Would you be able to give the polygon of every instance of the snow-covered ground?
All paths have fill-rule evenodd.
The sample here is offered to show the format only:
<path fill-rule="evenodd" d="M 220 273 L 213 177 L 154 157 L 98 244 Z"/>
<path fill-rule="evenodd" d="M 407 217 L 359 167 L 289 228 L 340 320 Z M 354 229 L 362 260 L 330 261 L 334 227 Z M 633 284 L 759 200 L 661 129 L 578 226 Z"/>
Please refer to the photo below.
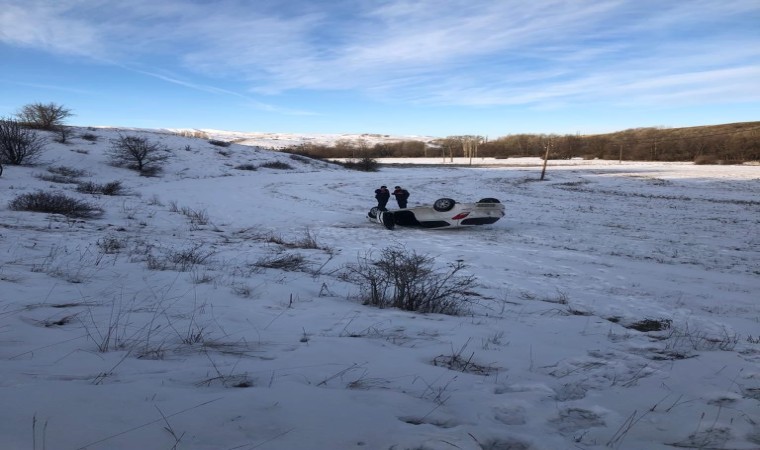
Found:
<path fill-rule="evenodd" d="M 503 160 L 491 167 L 389 165 L 374 173 L 351 172 L 327 163 L 239 145 L 219 147 L 202 140 L 135 130 L 170 147 L 173 155 L 158 178 L 109 165 L 105 153 L 118 130 L 82 129 L 66 144 L 50 143 L 38 166 L 6 166 L 0 182 L 0 443 L 2 450 L 147 449 L 410 449 L 759 449 L 760 440 L 760 166 L 696 166 L 685 163 L 550 162 L 543 182 L 539 160 Z M 466 315 L 448 316 L 372 308 L 357 301 L 358 287 L 340 276 L 348 265 L 376 257 L 389 247 L 431 256 L 441 271 L 460 261 L 479 282 Z M 410 207 L 447 196 L 465 202 L 493 196 L 506 204 L 507 217 L 490 226 L 452 230 L 386 229 L 366 219 L 376 187 L 402 185 L 411 192 Z M 9 209 L 12 198 L 40 190 L 57 190 L 104 208 L 102 217 L 84 220 Z M 129 195 L 97 196 L 76 192 L 76 185 L 48 181 L 51 167 L 84 169 L 79 181 L 122 182 Z M 263 267 L 285 256 L 298 263 L 285 270 Z M 287 169 L 261 167 L 275 161 L 291 166 Z M 84 132 L 98 136 L 95 142 L 78 137 Z M 241 171 L 241 163 L 259 167 Z M 647 325 L 661 331 L 637 331 Z"/>

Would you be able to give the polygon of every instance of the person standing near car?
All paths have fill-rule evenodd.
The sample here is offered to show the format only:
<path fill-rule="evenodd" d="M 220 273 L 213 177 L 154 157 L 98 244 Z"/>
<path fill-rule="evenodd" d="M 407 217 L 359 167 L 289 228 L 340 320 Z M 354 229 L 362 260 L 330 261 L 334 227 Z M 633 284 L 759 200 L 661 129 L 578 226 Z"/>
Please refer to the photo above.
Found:
<path fill-rule="evenodd" d="M 388 186 L 382 185 L 379 189 L 375 190 L 375 197 L 378 203 L 377 208 L 381 211 L 387 211 L 386 207 L 387 203 L 390 198 L 390 192 L 387 187 Z"/>
<path fill-rule="evenodd" d="M 395 186 L 394 191 L 392 194 L 395 197 L 398 204 L 399 208 L 403 209 L 407 207 L 407 201 L 410 195 L 408 191 L 404 189 L 399 186 Z"/>

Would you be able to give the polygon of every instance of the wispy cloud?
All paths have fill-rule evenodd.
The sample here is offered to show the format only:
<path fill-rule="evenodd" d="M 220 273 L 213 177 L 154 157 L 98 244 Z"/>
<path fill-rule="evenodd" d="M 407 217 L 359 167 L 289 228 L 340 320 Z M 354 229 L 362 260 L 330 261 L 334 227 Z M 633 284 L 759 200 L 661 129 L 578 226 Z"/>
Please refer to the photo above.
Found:
<path fill-rule="evenodd" d="M 199 91 L 235 97 L 244 100 L 247 106 L 259 110 L 273 112 L 286 115 L 303 116 L 315 115 L 315 113 L 308 111 L 289 108 L 284 108 L 259 101 L 249 96 L 233 91 L 180 79 L 174 76 L 138 69 L 123 67 L 128 70 L 165 81 L 169 83 L 182 86 Z"/>
<path fill-rule="evenodd" d="M 164 70 L 246 82 L 251 93 L 271 95 L 290 90 L 347 90 L 392 101 L 412 101 L 429 104 L 504 105 L 588 101 L 654 102 L 663 99 L 665 85 L 671 101 L 685 101 L 689 95 L 708 101 L 733 101 L 757 94 L 758 86 L 751 81 L 760 66 L 760 34 L 756 31 L 760 10 L 756 0 L 671 2 L 614 0 L 595 2 L 565 0 L 489 2 L 414 0 L 351 2 L 247 2 L 228 0 L 211 3 L 204 2 L 135 0 L 121 4 L 99 0 L 77 0 L 56 4 L 43 0 L 8 0 L 0 15 L 0 40 L 7 45 L 33 47 L 53 52 L 111 60 L 125 66 L 153 66 L 161 60 Z M 227 95 L 235 93 L 162 75 L 159 69 L 149 74 L 173 83 Z M 715 87 L 730 78 L 733 87 Z M 260 107 L 273 107 L 262 101 Z"/>
<path fill-rule="evenodd" d="M 67 92 L 75 94 L 86 95 L 90 95 L 94 93 L 93 91 L 89 90 L 73 88 L 66 86 L 55 84 L 45 84 L 35 83 L 21 82 L 0 78 L 0 83 L 5 83 L 13 85 L 20 86 L 28 87 L 40 90 L 45 90 Z"/>
<path fill-rule="evenodd" d="M 22 2 L 5 2 L 0 9 L 0 42 L 6 44 L 39 49 L 56 53 L 79 55 L 91 55 L 104 52 L 105 48 L 96 31 L 86 20 L 71 18 L 65 16 L 66 9 L 51 2 L 38 3 L 26 5 Z"/>

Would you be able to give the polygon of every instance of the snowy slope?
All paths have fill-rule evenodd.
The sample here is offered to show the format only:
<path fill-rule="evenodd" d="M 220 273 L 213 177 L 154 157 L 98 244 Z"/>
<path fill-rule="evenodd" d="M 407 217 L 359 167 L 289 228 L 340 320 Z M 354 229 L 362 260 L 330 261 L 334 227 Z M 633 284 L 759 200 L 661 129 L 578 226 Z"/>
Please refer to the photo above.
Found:
<path fill-rule="evenodd" d="M 80 129 L 68 144 L 50 143 L 38 166 L 6 166 L 0 181 L 0 403 L 0 448 L 7 449 L 546 449 L 760 449 L 760 166 L 702 166 L 644 163 L 550 163 L 545 182 L 536 161 L 508 160 L 510 167 L 384 167 L 377 173 L 350 172 L 336 165 L 237 144 L 225 147 L 156 130 Z M 346 265 L 377 255 L 392 245 L 432 256 L 441 270 L 460 260 L 478 281 L 477 296 L 464 316 L 449 316 L 370 308 L 357 300 L 358 287 L 340 276 Z M 464 201 L 495 196 L 507 205 L 507 217 L 493 225 L 465 230 L 385 229 L 366 220 L 376 186 L 401 184 L 412 193 L 410 205 L 428 203 L 445 196 Z M 119 133 L 141 135 L 166 145 L 173 154 L 159 177 L 148 177 L 109 164 L 105 153 Z M 8 209 L 11 199 L 38 190 L 60 191 L 103 208 L 103 216 L 85 220 Z M 97 196 L 75 192 L 76 185 L 42 180 L 55 166 L 85 170 L 79 181 L 121 182 L 129 195 Z M 300 263 L 281 269 L 264 267 L 286 256 Z M 637 331 L 634 325 L 663 324 L 662 331 Z M 273 162 L 289 165 L 285 170 L 261 166 Z M 80 138 L 84 132 L 98 136 L 94 142 Z"/>

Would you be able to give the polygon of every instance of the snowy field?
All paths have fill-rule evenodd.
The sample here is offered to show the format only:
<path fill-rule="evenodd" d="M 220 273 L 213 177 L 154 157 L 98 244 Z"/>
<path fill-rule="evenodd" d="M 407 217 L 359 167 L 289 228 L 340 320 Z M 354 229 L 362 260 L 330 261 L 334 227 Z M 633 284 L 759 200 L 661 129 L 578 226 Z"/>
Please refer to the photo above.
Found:
<path fill-rule="evenodd" d="M 38 166 L 6 166 L 0 181 L 0 429 L 1 450 L 116 450 L 369 449 L 373 450 L 740 449 L 760 449 L 760 166 L 696 166 L 686 163 L 550 162 L 543 182 L 539 160 L 500 160 L 491 167 L 389 165 L 374 173 L 351 172 L 330 164 L 240 145 L 219 148 L 206 141 L 144 131 L 140 133 L 171 148 L 172 155 L 160 177 L 141 177 L 135 172 L 109 165 L 105 152 L 118 133 L 109 129 L 82 129 L 66 144 L 50 142 Z M 389 247 L 431 256 L 441 271 L 459 261 L 478 284 L 460 317 L 365 307 L 358 299 L 359 287 L 341 276 L 350 265 L 376 257 Z M 411 192 L 410 207 L 448 196 L 462 202 L 493 196 L 505 204 L 508 216 L 493 225 L 461 230 L 386 229 L 366 219 L 376 187 L 401 185 Z M 40 190 L 63 192 L 103 208 L 102 216 L 85 220 L 9 209 L 11 199 Z M 79 181 L 121 182 L 127 195 L 107 196 L 78 193 L 75 184 L 52 181 L 50 168 L 80 168 Z M 287 170 L 261 166 L 274 161 L 287 164 Z M 276 268 L 283 258 L 296 263 Z"/>

